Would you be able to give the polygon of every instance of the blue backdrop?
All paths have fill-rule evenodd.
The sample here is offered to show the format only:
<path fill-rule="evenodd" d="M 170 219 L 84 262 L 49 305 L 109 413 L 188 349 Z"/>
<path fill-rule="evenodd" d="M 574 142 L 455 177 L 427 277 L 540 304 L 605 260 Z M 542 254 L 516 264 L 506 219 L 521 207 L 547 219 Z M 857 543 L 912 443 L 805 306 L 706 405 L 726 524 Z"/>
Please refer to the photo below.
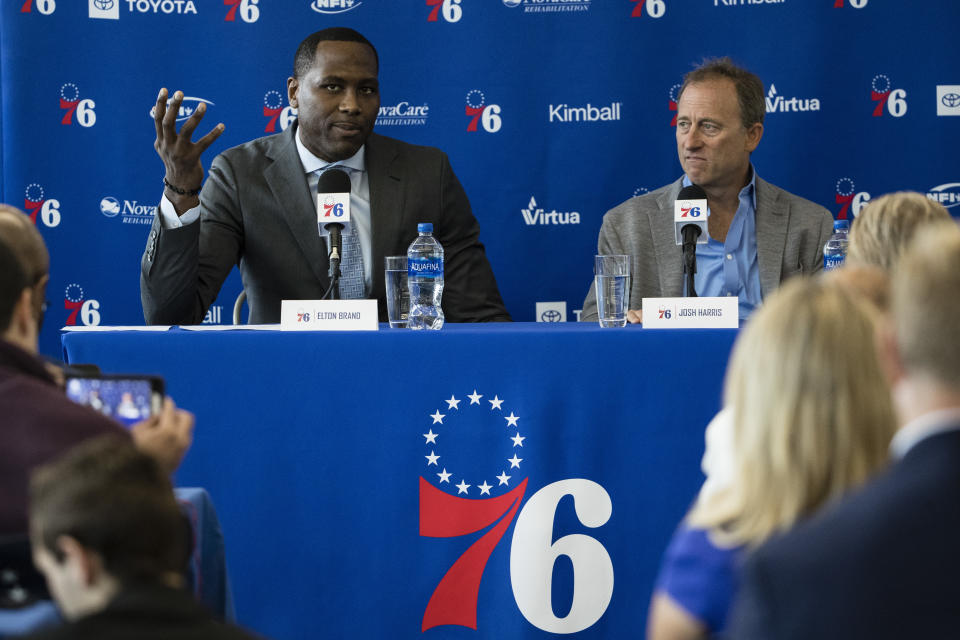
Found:
<path fill-rule="evenodd" d="M 567 320 L 574 320 L 588 286 L 602 213 L 626 199 L 674 180 L 681 172 L 675 149 L 671 106 L 683 73 L 705 56 L 728 55 L 759 74 L 768 89 L 766 134 L 753 158 L 760 176 L 828 207 L 837 215 L 853 216 L 871 195 L 911 188 L 960 205 L 960 168 L 951 154 L 960 139 L 960 46 L 952 28 L 960 21 L 960 2 L 932 0 L 921 4 L 883 0 L 130 0 L 6 0 L 2 4 L 0 87 L 2 94 L 2 201 L 29 210 L 53 253 L 48 318 L 41 342 L 44 353 L 58 353 L 57 328 L 68 324 L 142 324 L 138 287 L 139 261 L 153 210 L 161 195 L 162 165 L 152 148 L 154 129 L 149 113 L 161 85 L 209 105 L 204 131 L 221 120 L 227 129 L 205 156 L 206 167 L 218 151 L 287 126 L 293 117 L 284 96 L 294 48 L 305 35 L 326 26 L 345 25 L 361 30 L 377 47 L 381 57 L 382 109 L 377 131 L 414 143 L 434 145 L 446 150 L 470 197 L 507 306 L 517 320 L 541 319 L 536 302 L 559 302 Z M 208 320 L 225 323 L 241 285 L 235 272 L 226 283 Z"/>

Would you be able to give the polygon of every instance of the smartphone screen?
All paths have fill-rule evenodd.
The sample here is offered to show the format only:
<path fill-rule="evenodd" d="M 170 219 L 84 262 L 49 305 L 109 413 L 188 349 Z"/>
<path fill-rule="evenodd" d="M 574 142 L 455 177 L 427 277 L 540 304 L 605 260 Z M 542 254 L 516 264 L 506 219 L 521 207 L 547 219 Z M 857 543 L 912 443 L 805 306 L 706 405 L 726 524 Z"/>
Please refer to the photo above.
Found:
<path fill-rule="evenodd" d="M 66 392 L 68 397 L 79 404 L 87 406 L 127 426 L 139 422 L 159 413 L 163 400 L 163 379 L 155 376 L 100 375 L 87 377 L 68 377 L 66 381 Z"/>

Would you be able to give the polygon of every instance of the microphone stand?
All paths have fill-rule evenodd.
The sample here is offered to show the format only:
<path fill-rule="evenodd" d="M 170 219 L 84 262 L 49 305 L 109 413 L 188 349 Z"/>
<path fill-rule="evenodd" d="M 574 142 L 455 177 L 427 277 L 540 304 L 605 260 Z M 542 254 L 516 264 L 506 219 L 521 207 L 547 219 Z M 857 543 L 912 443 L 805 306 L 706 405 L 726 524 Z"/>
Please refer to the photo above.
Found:
<path fill-rule="evenodd" d="M 695 275 L 697 270 L 696 263 L 696 239 L 700 236 L 701 230 L 697 225 L 685 225 L 681 230 L 683 238 L 683 257 L 685 280 L 685 297 L 698 297 L 695 287 Z"/>
<path fill-rule="evenodd" d="M 329 264 L 329 269 L 328 273 L 330 280 L 330 284 L 327 290 L 323 295 L 321 299 L 340 300 L 339 283 L 341 275 L 340 265 L 341 259 L 340 251 L 342 246 L 341 235 L 341 231 L 342 225 L 332 223 L 329 227 L 330 252 L 328 256 Z"/>

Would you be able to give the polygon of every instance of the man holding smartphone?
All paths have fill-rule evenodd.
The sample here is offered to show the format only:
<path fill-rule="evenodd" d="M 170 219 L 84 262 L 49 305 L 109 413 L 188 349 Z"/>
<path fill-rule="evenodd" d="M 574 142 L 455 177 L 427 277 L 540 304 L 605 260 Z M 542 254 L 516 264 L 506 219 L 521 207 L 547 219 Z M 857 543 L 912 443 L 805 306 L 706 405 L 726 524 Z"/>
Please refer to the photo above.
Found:
<path fill-rule="evenodd" d="M 95 436 L 112 433 L 132 438 L 138 449 L 152 456 L 167 473 L 172 473 L 179 465 L 191 442 L 194 418 L 191 413 L 177 409 L 171 399 L 167 398 L 159 414 L 134 424 L 128 431 L 119 424 L 88 407 L 80 406 L 69 400 L 44 361 L 38 357 L 39 329 L 42 319 L 50 256 L 41 236 L 24 213 L 13 207 L 0 204 L 0 413 L 3 417 L 0 439 L 3 463 L 0 467 L 0 535 L 25 535 L 27 531 L 27 495 L 29 474 L 35 467 L 48 462 L 79 443 Z"/>

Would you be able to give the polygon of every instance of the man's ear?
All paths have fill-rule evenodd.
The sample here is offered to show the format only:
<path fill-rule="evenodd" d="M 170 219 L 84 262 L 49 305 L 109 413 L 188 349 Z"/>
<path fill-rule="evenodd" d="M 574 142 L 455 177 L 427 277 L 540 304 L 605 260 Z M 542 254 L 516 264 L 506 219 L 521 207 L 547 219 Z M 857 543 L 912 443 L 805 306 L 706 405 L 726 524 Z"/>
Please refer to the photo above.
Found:
<path fill-rule="evenodd" d="M 297 92 L 299 87 L 299 80 L 294 77 L 288 77 L 287 83 L 288 99 L 290 106 L 294 108 L 298 108 Z"/>
<path fill-rule="evenodd" d="M 86 586 L 91 586 L 99 580 L 102 573 L 102 565 L 99 555 L 83 546 L 79 541 L 69 535 L 61 535 L 56 538 L 55 543 L 62 559 L 60 564 L 64 564 L 77 583 Z"/>
<path fill-rule="evenodd" d="M 8 338 L 19 344 L 29 339 L 32 334 L 36 329 L 36 324 L 34 308 L 34 292 L 32 287 L 26 287 L 21 293 L 19 298 L 14 306 L 10 322 L 6 333 Z"/>

